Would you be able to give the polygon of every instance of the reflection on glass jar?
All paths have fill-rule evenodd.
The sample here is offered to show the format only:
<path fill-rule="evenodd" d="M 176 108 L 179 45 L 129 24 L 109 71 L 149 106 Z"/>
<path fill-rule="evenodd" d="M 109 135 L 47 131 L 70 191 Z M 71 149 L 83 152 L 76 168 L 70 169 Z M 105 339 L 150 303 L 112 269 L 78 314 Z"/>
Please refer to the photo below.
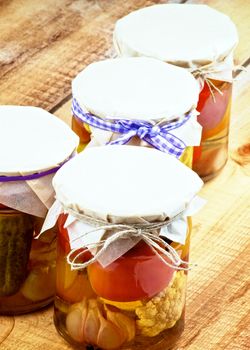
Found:
<path fill-rule="evenodd" d="M 10 315 L 19 314 L 34 311 L 47 305 L 53 300 L 55 289 L 55 265 L 56 245 L 55 236 L 56 234 L 54 229 L 49 230 L 40 240 L 34 238 L 39 231 L 44 220 L 0 205 L 0 314 Z"/>
<path fill-rule="evenodd" d="M 102 349 L 147 349 L 169 349 L 180 335 L 183 330 L 187 273 L 182 270 L 175 270 L 165 264 L 145 242 L 141 241 L 121 257 L 105 268 L 96 262 L 81 270 L 72 270 L 67 261 L 67 256 L 70 250 L 68 232 L 63 226 L 68 215 L 61 215 L 58 222 L 59 230 L 57 265 L 57 275 L 55 309 L 55 324 L 60 334 L 73 345 L 80 345 L 82 349 L 87 349 L 89 345 Z M 188 261 L 189 246 L 191 231 L 191 221 L 189 217 L 189 224 L 188 233 L 185 245 L 171 243 L 184 261 Z M 79 263 L 87 261 L 93 256 L 89 251 L 84 251 L 78 259 Z"/>
<path fill-rule="evenodd" d="M 193 170 L 197 172 L 204 180 L 208 180 L 214 177 L 223 168 L 227 161 L 228 155 L 228 140 L 230 119 L 232 92 L 232 84 L 227 82 L 213 80 L 211 81 L 220 91 L 216 91 L 213 87 L 209 88 L 205 81 L 204 87 L 200 94 L 199 101 L 197 109 L 200 113 L 198 120 L 203 127 L 201 145 L 194 148 L 193 165 Z M 213 95 L 211 92 L 212 88 Z"/>

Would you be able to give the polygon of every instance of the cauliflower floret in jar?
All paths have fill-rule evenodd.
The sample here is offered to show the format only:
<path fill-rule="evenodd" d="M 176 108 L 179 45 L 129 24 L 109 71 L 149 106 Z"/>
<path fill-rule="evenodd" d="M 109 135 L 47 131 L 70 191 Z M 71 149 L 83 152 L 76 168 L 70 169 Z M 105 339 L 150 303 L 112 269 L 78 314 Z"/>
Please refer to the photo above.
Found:
<path fill-rule="evenodd" d="M 157 335 L 165 329 L 172 328 L 175 324 L 180 318 L 184 307 L 185 302 L 185 298 L 186 282 L 187 278 L 184 271 L 177 271 L 174 276 L 171 284 L 160 293 L 149 301 L 144 305 L 136 309 L 135 312 L 138 318 L 136 325 L 140 333 L 144 336 L 153 337 Z"/>

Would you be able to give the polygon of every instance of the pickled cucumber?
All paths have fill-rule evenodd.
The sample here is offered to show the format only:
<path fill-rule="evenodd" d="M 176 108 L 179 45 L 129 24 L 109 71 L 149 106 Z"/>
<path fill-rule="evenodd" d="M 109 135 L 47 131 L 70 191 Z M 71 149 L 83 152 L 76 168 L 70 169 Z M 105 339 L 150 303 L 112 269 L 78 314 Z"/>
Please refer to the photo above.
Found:
<path fill-rule="evenodd" d="M 18 292 L 27 275 L 27 271 L 29 256 L 33 235 L 33 220 L 31 216 L 23 213 L 18 213 L 16 214 L 1 214 L 0 219 L 0 296 L 10 296 Z"/>

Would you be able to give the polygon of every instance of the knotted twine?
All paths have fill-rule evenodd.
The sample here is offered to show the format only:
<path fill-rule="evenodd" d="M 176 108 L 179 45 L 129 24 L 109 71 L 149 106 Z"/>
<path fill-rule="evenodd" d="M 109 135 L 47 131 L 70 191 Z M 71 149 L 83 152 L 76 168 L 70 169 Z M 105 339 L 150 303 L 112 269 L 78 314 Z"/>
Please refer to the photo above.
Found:
<path fill-rule="evenodd" d="M 131 224 L 118 224 L 110 223 L 104 220 L 91 217 L 77 212 L 72 209 L 64 207 L 65 211 L 66 212 L 82 222 L 96 227 L 73 240 L 75 241 L 84 237 L 85 236 L 100 230 L 112 230 L 108 237 L 97 242 L 85 245 L 79 253 L 79 248 L 72 249 L 67 256 L 67 261 L 72 270 L 79 270 L 84 268 L 97 261 L 100 256 L 105 253 L 110 245 L 116 241 L 126 238 L 140 238 L 151 247 L 154 252 L 164 264 L 171 268 L 178 270 L 189 270 L 190 263 L 182 260 L 174 248 L 162 238 L 159 235 L 159 230 L 168 225 L 178 218 L 183 216 L 184 210 L 172 218 L 168 218 L 162 222 L 139 223 Z M 90 249 L 99 249 L 91 259 L 85 262 L 77 263 L 76 261 Z M 170 260 L 170 263 L 162 257 L 162 255 Z"/>
<path fill-rule="evenodd" d="M 225 62 L 225 59 L 220 62 L 213 62 L 198 68 L 189 68 L 188 71 L 193 74 L 194 77 L 200 81 L 201 87 L 201 91 L 204 85 L 204 82 L 206 82 L 212 97 L 214 103 L 216 103 L 216 99 L 213 90 L 215 90 L 221 95 L 223 95 L 223 92 L 212 82 L 212 78 L 208 76 L 210 76 L 213 74 L 217 74 L 223 72 L 223 69 L 219 69 L 220 65 L 224 66 Z M 232 67 L 232 72 L 239 70 L 243 71 L 247 71 L 247 70 L 244 66 L 240 65 L 237 65 Z M 214 80 L 220 80 L 222 79 L 218 79 L 214 78 Z M 234 81 L 233 77 L 230 82 Z"/>

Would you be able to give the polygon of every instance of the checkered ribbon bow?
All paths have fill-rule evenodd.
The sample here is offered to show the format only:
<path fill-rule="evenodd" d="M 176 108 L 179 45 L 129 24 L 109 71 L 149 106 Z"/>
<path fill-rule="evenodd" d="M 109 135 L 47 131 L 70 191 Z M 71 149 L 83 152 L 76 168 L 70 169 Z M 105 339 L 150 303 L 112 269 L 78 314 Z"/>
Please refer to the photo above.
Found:
<path fill-rule="evenodd" d="M 72 112 L 74 116 L 91 126 L 104 130 L 122 134 L 123 135 L 115 140 L 108 143 L 110 145 L 123 145 L 129 142 L 132 137 L 137 136 L 160 151 L 174 155 L 177 159 L 181 156 L 186 147 L 186 144 L 176 136 L 169 131 L 179 128 L 188 121 L 191 115 L 189 114 L 185 115 L 181 121 L 174 122 L 170 122 L 164 125 L 154 125 L 146 121 L 140 120 L 114 120 L 110 121 L 102 119 L 90 113 L 87 113 L 82 110 L 75 98 L 73 98 L 72 107 Z"/>

